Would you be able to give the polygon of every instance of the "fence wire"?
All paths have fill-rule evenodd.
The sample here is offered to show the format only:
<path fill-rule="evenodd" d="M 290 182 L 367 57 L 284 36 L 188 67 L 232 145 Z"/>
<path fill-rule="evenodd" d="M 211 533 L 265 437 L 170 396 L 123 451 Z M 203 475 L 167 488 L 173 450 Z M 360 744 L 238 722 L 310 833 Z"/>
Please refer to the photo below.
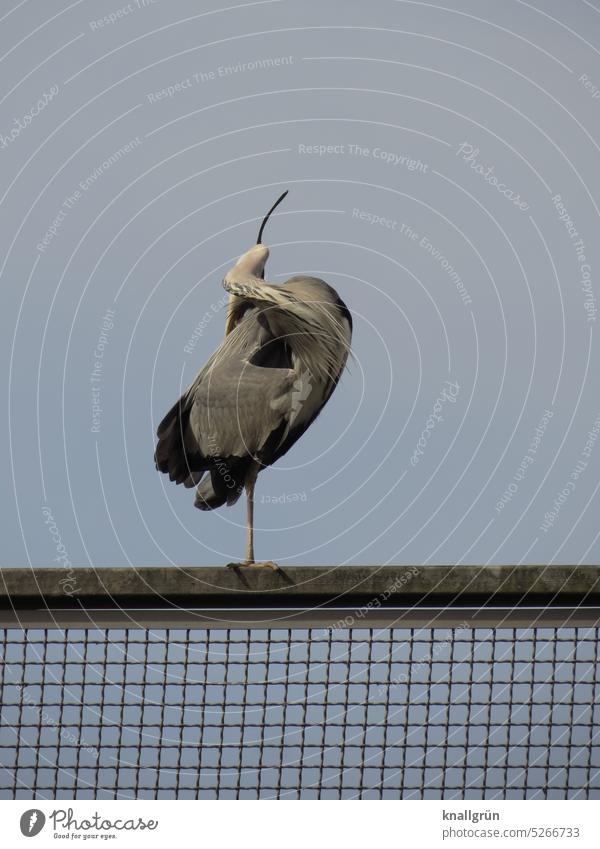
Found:
<path fill-rule="evenodd" d="M 229 799 L 387 799 L 600 798 L 600 692 L 597 674 L 599 628 L 463 629 L 237 630 L 0 630 L 2 657 L 0 747 L 0 798 L 47 799 Z"/>

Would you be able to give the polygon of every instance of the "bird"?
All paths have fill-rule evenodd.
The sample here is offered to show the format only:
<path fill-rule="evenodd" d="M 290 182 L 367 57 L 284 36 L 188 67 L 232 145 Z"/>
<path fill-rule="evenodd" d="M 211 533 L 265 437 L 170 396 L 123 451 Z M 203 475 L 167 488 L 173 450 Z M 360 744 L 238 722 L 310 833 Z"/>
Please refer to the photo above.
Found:
<path fill-rule="evenodd" d="M 157 470 L 187 488 L 196 487 L 195 506 L 204 512 L 235 504 L 245 489 L 247 505 L 246 549 L 243 561 L 226 564 L 231 567 L 261 567 L 281 571 L 273 560 L 256 561 L 254 546 L 254 494 L 258 474 L 286 454 L 316 419 L 338 385 L 350 352 L 353 325 L 352 314 L 335 289 L 322 279 L 298 274 L 281 283 L 268 282 L 264 276 L 269 250 L 262 242 L 263 231 L 272 212 L 287 195 L 287 190 L 278 198 L 262 221 L 256 244 L 246 251 L 226 274 L 221 284 L 229 294 L 224 340 L 200 370 L 188 388 L 158 425 L 154 459 Z"/>

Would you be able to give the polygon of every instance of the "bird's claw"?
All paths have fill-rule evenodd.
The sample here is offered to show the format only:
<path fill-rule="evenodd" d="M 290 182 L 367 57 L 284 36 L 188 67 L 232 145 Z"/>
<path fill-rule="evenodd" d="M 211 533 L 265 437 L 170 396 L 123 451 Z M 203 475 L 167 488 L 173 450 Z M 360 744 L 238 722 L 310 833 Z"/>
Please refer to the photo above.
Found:
<path fill-rule="evenodd" d="M 246 569 L 269 569 L 278 573 L 282 573 L 281 567 L 273 561 L 265 561 L 261 562 L 249 561 L 243 561 L 245 562 L 231 563 L 227 564 L 227 568 L 235 570 L 239 568 Z"/>

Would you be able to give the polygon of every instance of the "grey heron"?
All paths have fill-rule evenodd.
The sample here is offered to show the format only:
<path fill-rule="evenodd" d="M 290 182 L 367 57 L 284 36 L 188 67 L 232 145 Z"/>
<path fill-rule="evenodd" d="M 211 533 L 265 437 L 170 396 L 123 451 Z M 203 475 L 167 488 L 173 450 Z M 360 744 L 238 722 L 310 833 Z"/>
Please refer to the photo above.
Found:
<path fill-rule="evenodd" d="M 283 194 L 264 217 L 256 244 L 241 256 L 224 278 L 223 285 L 229 296 L 224 340 L 158 426 L 155 466 L 177 484 L 197 488 L 195 506 L 204 511 L 235 503 L 245 488 L 247 499 L 247 544 L 245 561 L 231 566 L 263 566 L 278 569 L 272 561 L 257 563 L 254 556 L 254 491 L 258 473 L 281 458 L 297 441 L 321 412 L 339 381 L 349 353 L 352 331 L 352 316 L 335 289 L 322 280 L 311 276 L 295 276 L 282 283 L 266 282 L 263 274 L 270 250 L 262 244 L 262 234 L 268 218 L 287 193 Z"/>

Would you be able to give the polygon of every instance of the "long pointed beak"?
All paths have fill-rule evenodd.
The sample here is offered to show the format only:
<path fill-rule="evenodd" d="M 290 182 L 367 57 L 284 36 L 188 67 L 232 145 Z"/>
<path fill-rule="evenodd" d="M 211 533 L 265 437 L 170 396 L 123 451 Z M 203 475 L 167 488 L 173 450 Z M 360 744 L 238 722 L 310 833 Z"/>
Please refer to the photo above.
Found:
<path fill-rule="evenodd" d="M 273 205 L 263 220 L 259 231 L 256 245 L 262 244 L 262 237 L 264 229 L 269 218 L 274 211 L 287 195 L 289 190 L 286 190 L 277 200 Z"/>

